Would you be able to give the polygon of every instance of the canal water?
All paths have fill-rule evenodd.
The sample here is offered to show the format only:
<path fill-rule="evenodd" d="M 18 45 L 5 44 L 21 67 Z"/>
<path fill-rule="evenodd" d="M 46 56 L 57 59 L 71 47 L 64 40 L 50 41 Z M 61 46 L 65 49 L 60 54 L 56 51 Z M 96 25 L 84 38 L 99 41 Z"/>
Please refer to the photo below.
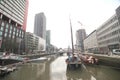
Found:
<path fill-rule="evenodd" d="M 120 70 L 118 69 L 108 67 L 104 66 L 84 66 L 83 64 L 80 70 L 72 71 L 67 71 L 66 67 L 65 58 L 66 60 L 67 56 L 58 56 L 60 57 L 53 56 L 49 56 L 47 61 L 38 61 L 30 63 L 27 63 L 17 68 L 19 69 L 15 71 L 4 77 L 0 78 L 0 80 L 120 80 Z"/>

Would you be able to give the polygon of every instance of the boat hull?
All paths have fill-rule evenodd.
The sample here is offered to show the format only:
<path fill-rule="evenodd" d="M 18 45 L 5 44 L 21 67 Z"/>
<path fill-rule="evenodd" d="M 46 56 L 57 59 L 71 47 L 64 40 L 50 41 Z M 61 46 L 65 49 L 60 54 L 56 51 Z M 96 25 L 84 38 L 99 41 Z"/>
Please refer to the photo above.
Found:
<path fill-rule="evenodd" d="M 81 62 L 77 62 L 79 63 L 68 63 L 67 66 L 67 70 L 74 70 L 82 68 L 81 67 Z"/>

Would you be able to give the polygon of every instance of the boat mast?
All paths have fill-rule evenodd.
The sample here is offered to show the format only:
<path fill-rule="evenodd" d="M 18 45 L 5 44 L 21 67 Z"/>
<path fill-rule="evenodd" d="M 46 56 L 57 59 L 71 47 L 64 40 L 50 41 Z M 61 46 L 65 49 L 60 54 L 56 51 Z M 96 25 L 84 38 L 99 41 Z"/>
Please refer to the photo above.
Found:
<path fill-rule="evenodd" d="M 73 39 L 73 34 L 71 21 L 70 17 L 69 16 L 70 23 L 70 27 L 71 33 L 71 37 L 72 49 L 72 56 L 74 54 L 74 50 Z"/>

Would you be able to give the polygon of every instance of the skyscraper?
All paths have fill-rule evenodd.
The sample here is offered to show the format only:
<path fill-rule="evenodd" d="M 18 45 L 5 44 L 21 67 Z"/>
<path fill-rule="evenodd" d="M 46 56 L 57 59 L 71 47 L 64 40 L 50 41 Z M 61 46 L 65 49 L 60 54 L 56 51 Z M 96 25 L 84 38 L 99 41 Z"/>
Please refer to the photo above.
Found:
<path fill-rule="evenodd" d="M 28 6 L 28 0 L 0 0 L 0 18 L 5 21 L 6 21 L 12 24 L 12 23 L 16 23 L 14 24 L 20 27 L 25 31 L 26 29 L 27 16 Z"/>
<path fill-rule="evenodd" d="M 24 36 L 26 29 L 27 16 L 28 6 L 28 0 L 0 0 L 0 50 L 7 50 L 12 51 L 17 53 L 18 50 L 20 50 L 20 46 L 24 38 Z"/>
<path fill-rule="evenodd" d="M 44 39 L 46 39 L 46 18 L 43 12 L 41 13 L 39 13 L 35 15 L 34 29 L 34 34 L 35 34 L 40 37 Z"/>
<path fill-rule="evenodd" d="M 86 37 L 86 33 L 85 29 L 80 29 L 76 31 L 76 43 L 77 47 L 80 51 L 84 51 L 84 48 L 83 41 Z"/>
<path fill-rule="evenodd" d="M 46 33 L 46 51 L 49 52 L 50 50 L 51 45 L 50 40 L 51 35 L 49 34 L 51 33 L 50 30 L 47 30 Z"/>
<path fill-rule="evenodd" d="M 51 44 L 50 41 L 51 36 L 50 32 L 51 34 L 50 30 L 47 30 L 46 33 L 46 44 L 50 45 Z"/>

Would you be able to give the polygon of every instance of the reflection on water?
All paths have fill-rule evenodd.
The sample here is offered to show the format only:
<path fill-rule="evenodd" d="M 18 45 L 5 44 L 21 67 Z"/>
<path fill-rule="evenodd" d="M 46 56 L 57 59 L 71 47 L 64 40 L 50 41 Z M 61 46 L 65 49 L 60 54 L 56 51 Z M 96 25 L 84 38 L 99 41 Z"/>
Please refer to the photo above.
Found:
<path fill-rule="evenodd" d="M 66 57 L 62 57 L 64 56 L 58 58 L 53 62 L 51 63 L 50 68 L 51 72 L 50 70 L 50 80 L 66 80 L 66 65 L 65 61 Z"/>
<path fill-rule="evenodd" d="M 119 77 L 120 71 L 119 69 L 117 69 L 103 66 L 93 66 L 95 67 L 90 66 L 88 67 L 87 68 L 87 72 L 92 76 L 96 78 L 96 80 L 120 80 L 120 75 Z"/>
<path fill-rule="evenodd" d="M 80 71 L 67 71 L 66 76 L 67 76 L 67 80 L 119 80 L 120 78 L 119 73 L 120 75 L 120 70 L 112 69 L 108 67 L 100 66 L 87 66 L 87 68 L 86 69 L 82 67 Z"/>
<path fill-rule="evenodd" d="M 22 66 L 16 71 L 7 76 L 3 78 L 0 78 L 0 80 L 119 80 L 120 78 L 119 73 L 120 75 L 120 70 L 116 69 L 113 69 L 109 67 L 99 66 L 91 66 L 81 67 L 81 69 L 80 70 L 72 71 L 65 71 L 67 70 L 66 68 L 66 64 L 65 62 L 66 56 L 62 56 L 57 58 L 55 56 L 51 56 L 49 61 L 39 62 L 33 63 L 29 63 Z"/>
<path fill-rule="evenodd" d="M 49 70 L 48 72 L 47 69 L 46 63 L 29 63 L 27 64 L 26 64 L 19 69 L 19 70 L 14 72 L 9 75 L 4 79 L 2 80 L 9 80 L 7 79 L 12 80 L 48 80 L 45 78 L 48 78 L 44 75 L 47 74 L 48 74 Z"/>

